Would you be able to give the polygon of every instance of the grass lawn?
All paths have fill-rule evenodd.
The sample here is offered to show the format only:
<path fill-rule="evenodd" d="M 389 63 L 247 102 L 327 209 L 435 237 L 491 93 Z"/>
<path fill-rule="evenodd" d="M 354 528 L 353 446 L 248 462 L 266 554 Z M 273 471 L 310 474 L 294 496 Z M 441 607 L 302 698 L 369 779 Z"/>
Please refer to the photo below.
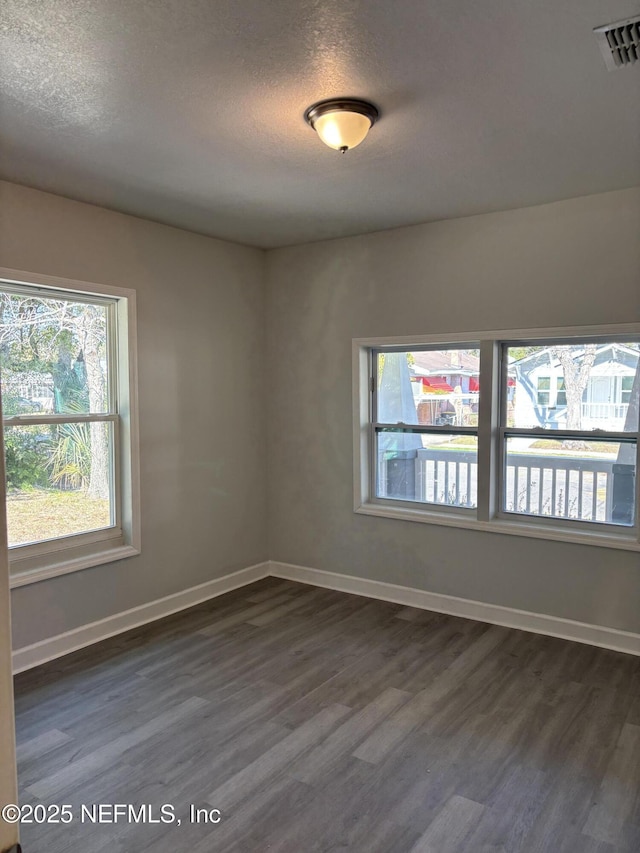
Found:
<path fill-rule="evenodd" d="M 109 500 L 90 498 L 82 491 L 65 491 L 54 489 L 30 489 L 21 491 L 13 490 L 7 496 L 7 517 L 9 545 L 15 545 L 63 536 L 110 526 Z"/>
<path fill-rule="evenodd" d="M 617 453 L 619 449 L 619 444 L 601 441 L 595 442 L 588 442 L 583 442 L 585 452 L 590 452 L 604 454 L 608 453 L 610 454 Z M 555 439 L 546 439 L 533 442 L 529 448 L 552 450 L 571 450 L 571 448 L 565 448 L 563 442 Z"/>

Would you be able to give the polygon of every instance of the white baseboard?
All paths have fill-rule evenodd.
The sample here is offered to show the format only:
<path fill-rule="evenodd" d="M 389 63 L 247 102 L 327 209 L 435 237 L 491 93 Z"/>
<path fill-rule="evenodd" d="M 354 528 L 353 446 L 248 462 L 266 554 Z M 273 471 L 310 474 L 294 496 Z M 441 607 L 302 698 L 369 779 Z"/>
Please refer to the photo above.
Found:
<path fill-rule="evenodd" d="M 574 641 L 640 656 L 640 634 L 620 630 L 522 610 L 440 594 L 403 586 L 274 561 L 269 562 L 269 574 L 275 577 L 433 611 Z"/>
<path fill-rule="evenodd" d="M 113 636 L 172 614 L 261 579 L 268 576 L 269 563 L 263 562 L 196 586 L 77 628 L 13 651 L 12 656 L 14 673 L 21 672 Z"/>
<path fill-rule="evenodd" d="M 18 673 L 116 635 L 159 619 L 269 576 L 280 578 L 367 597 L 575 641 L 640 656 L 640 635 L 616 629 L 450 596 L 373 580 L 274 561 L 268 561 L 238 571 L 72 630 L 13 651 L 13 672 Z"/>

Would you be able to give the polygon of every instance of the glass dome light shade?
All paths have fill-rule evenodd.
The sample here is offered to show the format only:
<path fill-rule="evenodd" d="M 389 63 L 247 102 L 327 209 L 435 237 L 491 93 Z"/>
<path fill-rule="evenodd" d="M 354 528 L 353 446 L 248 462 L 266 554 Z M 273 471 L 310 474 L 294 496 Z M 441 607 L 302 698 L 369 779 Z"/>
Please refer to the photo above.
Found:
<path fill-rule="evenodd" d="M 316 118 L 313 125 L 315 130 L 326 145 L 337 150 L 348 150 L 354 148 L 364 140 L 371 126 L 371 122 L 368 117 L 360 113 L 341 110 L 340 111 L 328 112 Z"/>
<path fill-rule="evenodd" d="M 315 103 L 306 110 L 304 117 L 308 124 L 315 130 L 326 145 L 343 153 L 350 149 L 355 147 L 363 141 L 371 127 L 379 118 L 379 109 L 368 101 L 352 98 L 334 98 Z"/>

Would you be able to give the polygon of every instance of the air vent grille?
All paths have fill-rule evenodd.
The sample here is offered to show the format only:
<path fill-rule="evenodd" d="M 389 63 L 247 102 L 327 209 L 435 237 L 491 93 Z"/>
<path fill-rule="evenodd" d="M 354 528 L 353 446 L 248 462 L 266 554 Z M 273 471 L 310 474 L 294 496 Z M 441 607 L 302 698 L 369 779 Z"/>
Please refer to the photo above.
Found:
<path fill-rule="evenodd" d="M 633 64 L 640 59 L 640 15 L 638 17 L 599 27 L 594 30 L 607 66 L 611 70 L 624 66 Z"/>

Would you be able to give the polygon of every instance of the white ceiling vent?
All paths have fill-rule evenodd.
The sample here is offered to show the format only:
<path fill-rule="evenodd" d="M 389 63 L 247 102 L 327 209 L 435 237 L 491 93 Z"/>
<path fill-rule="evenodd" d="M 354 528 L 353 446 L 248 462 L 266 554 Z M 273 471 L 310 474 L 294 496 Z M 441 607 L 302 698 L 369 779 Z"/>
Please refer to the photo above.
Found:
<path fill-rule="evenodd" d="M 640 16 L 615 23 L 595 28 L 594 30 L 608 69 L 613 70 L 619 67 L 633 64 L 640 59 Z"/>

